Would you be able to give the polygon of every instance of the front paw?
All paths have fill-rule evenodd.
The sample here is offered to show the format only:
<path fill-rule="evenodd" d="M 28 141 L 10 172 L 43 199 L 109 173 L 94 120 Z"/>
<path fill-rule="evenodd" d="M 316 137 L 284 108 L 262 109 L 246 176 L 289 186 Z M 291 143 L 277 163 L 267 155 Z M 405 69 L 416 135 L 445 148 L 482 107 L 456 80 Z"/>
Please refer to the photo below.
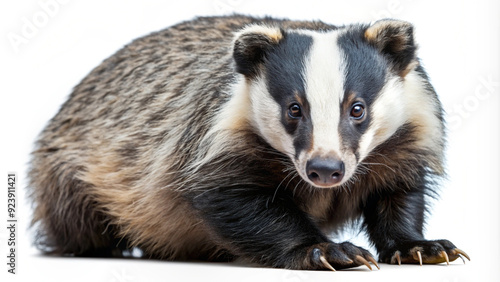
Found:
<path fill-rule="evenodd" d="M 456 247 L 454 244 L 447 240 L 439 240 L 429 241 L 426 240 L 422 241 L 413 241 L 401 242 L 389 250 L 385 250 L 380 253 L 379 260 L 384 263 L 397 264 L 405 263 L 406 264 L 434 264 L 446 262 L 448 265 L 450 261 L 453 261 L 462 256 L 463 256 L 470 260 L 469 256 L 464 252 Z"/>
<path fill-rule="evenodd" d="M 303 265 L 298 268 L 305 269 L 321 269 L 325 270 L 329 269 L 334 271 L 340 269 L 355 267 L 365 265 L 372 271 L 372 268 L 370 262 L 374 264 L 378 269 L 379 267 L 376 261 L 368 251 L 362 248 L 356 246 L 348 242 L 342 243 L 322 243 L 311 246 L 305 249 L 306 258 L 301 260 Z"/>

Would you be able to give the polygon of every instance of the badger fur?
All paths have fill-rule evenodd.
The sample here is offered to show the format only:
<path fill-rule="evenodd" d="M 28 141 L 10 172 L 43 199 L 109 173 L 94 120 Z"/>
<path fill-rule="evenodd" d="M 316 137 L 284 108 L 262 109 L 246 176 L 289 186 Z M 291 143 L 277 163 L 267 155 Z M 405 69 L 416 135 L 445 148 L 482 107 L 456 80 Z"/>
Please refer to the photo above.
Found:
<path fill-rule="evenodd" d="M 376 262 L 368 251 L 347 242 L 336 242 L 327 235 L 358 219 L 378 252 L 379 261 L 387 263 L 437 263 L 454 260 L 464 253 L 447 240 L 425 240 L 423 230 L 427 195 L 433 194 L 433 180 L 443 175 L 444 126 L 441 105 L 417 57 L 412 24 L 396 20 L 381 20 L 370 25 L 358 24 L 338 27 L 322 23 L 236 16 L 206 17 L 182 23 L 133 41 L 94 69 L 74 90 L 66 102 L 40 135 L 32 156 L 29 185 L 34 207 L 33 225 L 38 229 L 36 244 L 46 253 L 82 256 L 115 256 L 123 250 L 139 247 L 147 258 L 175 260 L 243 260 L 267 266 L 295 269 L 342 269 Z"/>

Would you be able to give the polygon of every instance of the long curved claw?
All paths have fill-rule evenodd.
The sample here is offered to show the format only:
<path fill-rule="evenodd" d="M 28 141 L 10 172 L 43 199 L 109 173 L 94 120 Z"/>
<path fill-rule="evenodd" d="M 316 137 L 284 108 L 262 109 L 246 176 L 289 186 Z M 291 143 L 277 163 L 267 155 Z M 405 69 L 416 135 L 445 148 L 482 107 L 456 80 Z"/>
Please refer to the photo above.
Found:
<path fill-rule="evenodd" d="M 423 263 L 422 260 L 422 256 L 420 251 L 417 251 L 417 253 L 419 260 L 420 265 L 421 267 Z"/>
<path fill-rule="evenodd" d="M 361 256 L 359 255 L 357 255 L 356 258 L 358 260 L 366 266 L 371 270 L 372 270 L 372 268 L 368 261 Z"/>
<path fill-rule="evenodd" d="M 451 264 L 449 262 L 449 258 L 447 253 L 445 252 L 447 251 L 441 251 L 441 255 L 445 258 L 447 265 Z"/>
<path fill-rule="evenodd" d="M 399 251 L 395 254 L 399 267 L 400 265 L 401 267 L 401 259 Z"/>
<path fill-rule="evenodd" d="M 390 263 L 392 264 L 396 264 L 401 265 L 401 260 L 400 251 L 396 251 L 391 258 L 391 259 Z"/>
<path fill-rule="evenodd" d="M 320 260 L 323 264 L 326 267 L 331 270 L 335 272 L 336 271 L 326 259 L 324 256 L 320 256 Z"/>
<path fill-rule="evenodd" d="M 470 257 L 463 251 L 457 248 L 455 248 L 454 251 L 458 254 L 462 255 L 468 259 L 470 262 Z"/>
<path fill-rule="evenodd" d="M 380 268 L 377 262 L 373 257 L 369 256 L 368 255 L 368 260 L 377 267 L 378 270 L 380 270 Z"/>

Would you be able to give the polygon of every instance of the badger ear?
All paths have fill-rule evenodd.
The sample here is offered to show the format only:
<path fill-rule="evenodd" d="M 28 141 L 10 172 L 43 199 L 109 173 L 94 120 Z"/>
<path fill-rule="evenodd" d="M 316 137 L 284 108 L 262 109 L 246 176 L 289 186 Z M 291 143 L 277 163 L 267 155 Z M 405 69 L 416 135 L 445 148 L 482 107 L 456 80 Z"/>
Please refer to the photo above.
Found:
<path fill-rule="evenodd" d="M 234 42 L 233 55 L 236 65 L 236 71 L 250 78 L 256 76 L 259 70 L 259 66 L 263 61 L 266 53 L 280 42 L 283 37 L 283 32 L 280 28 L 260 25 L 252 25 L 245 28 L 236 35 Z"/>
<path fill-rule="evenodd" d="M 414 41 L 413 26 L 409 23 L 404 21 L 385 19 L 376 22 L 365 30 L 364 36 L 367 41 L 373 45 L 383 54 L 388 58 L 392 65 L 393 71 L 403 77 L 416 67 L 418 64 L 416 57 L 416 51 L 417 47 Z"/>

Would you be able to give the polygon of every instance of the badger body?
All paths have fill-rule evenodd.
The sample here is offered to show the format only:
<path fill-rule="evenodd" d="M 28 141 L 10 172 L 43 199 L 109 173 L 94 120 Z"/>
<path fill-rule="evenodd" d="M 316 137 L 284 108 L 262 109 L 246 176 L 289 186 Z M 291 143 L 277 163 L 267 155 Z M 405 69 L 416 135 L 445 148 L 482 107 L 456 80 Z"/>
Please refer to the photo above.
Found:
<path fill-rule="evenodd" d="M 33 222 L 38 231 L 37 244 L 44 252 L 80 256 L 112 256 L 134 246 L 142 249 L 145 257 L 174 260 L 232 260 L 237 258 L 268 266 L 298 269 L 339 269 L 375 262 L 370 253 L 347 242 L 335 242 L 327 234 L 359 219 L 377 249 L 380 261 L 390 263 L 436 263 L 457 259 L 462 252 L 447 240 L 428 241 L 422 236 L 426 207 L 425 195 L 433 194 L 433 180 L 443 174 L 444 129 L 441 105 L 416 55 L 412 26 L 406 22 L 385 20 L 369 25 L 332 26 L 321 22 L 307 22 L 239 16 L 198 18 L 137 39 L 106 60 L 77 85 L 68 100 L 40 135 L 33 153 L 30 175 L 31 197 L 35 206 Z"/>

